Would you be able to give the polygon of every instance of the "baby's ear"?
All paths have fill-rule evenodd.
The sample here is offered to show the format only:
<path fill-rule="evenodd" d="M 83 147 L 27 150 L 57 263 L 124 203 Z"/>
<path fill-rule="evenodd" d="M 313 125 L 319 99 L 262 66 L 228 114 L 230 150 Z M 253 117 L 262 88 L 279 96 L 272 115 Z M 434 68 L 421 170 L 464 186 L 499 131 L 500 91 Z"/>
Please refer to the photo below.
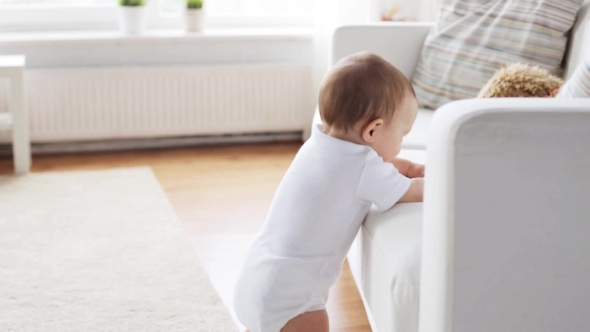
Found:
<path fill-rule="evenodd" d="M 552 89 L 548 92 L 547 97 L 554 97 L 558 94 L 560 89 L 559 87 L 556 87 Z"/>
<path fill-rule="evenodd" d="M 382 119 L 375 119 L 365 126 L 361 134 L 362 138 L 365 142 L 370 143 L 374 142 L 375 138 L 376 131 L 380 129 L 384 122 Z"/>

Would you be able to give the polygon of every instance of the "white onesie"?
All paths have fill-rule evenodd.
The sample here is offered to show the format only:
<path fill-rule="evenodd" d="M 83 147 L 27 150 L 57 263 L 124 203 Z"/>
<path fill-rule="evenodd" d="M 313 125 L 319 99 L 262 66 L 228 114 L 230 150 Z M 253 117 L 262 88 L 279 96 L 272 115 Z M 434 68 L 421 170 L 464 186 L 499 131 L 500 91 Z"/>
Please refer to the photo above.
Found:
<path fill-rule="evenodd" d="M 252 332 L 278 332 L 289 320 L 302 313 L 325 308 L 329 289 L 340 275 L 342 263 L 356 235 L 373 202 L 380 211 L 388 210 L 405 194 L 410 185 L 410 179 L 400 174 L 392 164 L 384 161 L 372 148 L 331 137 L 323 133 L 321 125 L 314 128 L 311 137 L 301 148 L 277 189 L 266 220 L 261 231 L 250 248 L 234 291 L 234 305 L 238 319 Z"/>

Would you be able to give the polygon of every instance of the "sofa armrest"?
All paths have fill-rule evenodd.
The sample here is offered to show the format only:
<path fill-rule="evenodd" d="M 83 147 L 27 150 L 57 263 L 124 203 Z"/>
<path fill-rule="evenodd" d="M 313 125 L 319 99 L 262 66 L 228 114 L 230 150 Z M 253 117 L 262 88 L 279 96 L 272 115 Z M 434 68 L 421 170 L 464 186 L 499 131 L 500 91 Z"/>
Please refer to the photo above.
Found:
<path fill-rule="evenodd" d="M 590 99 L 557 99 L 541 98 L 519 99 L 500 98 L 457 101 L 445 105 L 436 111 L 430 127 L 427 155 L 424 210 L 420 313 L 420 332 L 481 331 L 551 331 L 566 322 L 570 331 L 585 330 L 590 324 L 590 318 L 584 308 L 590 295 L 590 286 L 587 281 L 590 270 L 590 243 L 586 240 L 589 233 L 590 195 Z"/>
<path fill-rule="evenodd" d="M 424 23 L 397 22 L 393 23 L 378 23 L 362 25 L 352 25 L 342 26 L 336 29 L 333 38 L 331 58 L 331 65 L 335 63 L 342 58 L 348 55 L 363 51 L 369 51 L 377 53 L 393 64 L 409 78 L 411 78 L 413 74 L 419 58 L 425 38 L 432 27 L 434 23 Z"/>

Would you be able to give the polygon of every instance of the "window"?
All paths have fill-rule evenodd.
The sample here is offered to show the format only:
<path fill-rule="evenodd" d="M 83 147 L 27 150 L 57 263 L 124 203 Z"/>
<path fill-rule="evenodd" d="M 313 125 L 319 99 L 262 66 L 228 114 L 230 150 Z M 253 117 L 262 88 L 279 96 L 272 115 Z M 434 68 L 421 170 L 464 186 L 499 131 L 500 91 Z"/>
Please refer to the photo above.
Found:
<path fill-rule="evenodd" d="M 290 0 L 213 0 L 207 3 L 208 8 L 212 13 L 217 12 L 227 12 L 250 13 L 279 13 L 283 12 L 287 13 L 291 12 L 302 13 L 312 13 L 314 5 L 314 0 L 300 0 L 296 1 Z"/>
<path fill-rule="evenodd" d="M 0 31 L 41 30 L 112 29 L 116 27 L 116 10 L 118 0 L 0 0 Z M 207 23 L 209 27 L 264 26 L 309 26 L 313 25 L 314 0 L 204 0 L 207 17 Z M 168 28 L 181 27 L 181 14 L 186 0 L 147 0 L 149 6 L 156 8 L 155 15 L 151 15 L 149 25 L 156 28 Z"/>
<path fill-rule="evenodd" d="M 41 6 L 77 6 L 88 5 L 105 4 L 109 4 L 113 2 L 112 0 L 0 0 L 0 6 L 4 7 L 7 6 L 17 6 L 32 7 L 30 8 Z"/>
<path fill-rule="evenodd" d="M 313 0 L 300 0 L 296 1 L 290 0 L 204 0 L 209 11 L 213 13 L 226 13 L 237 12 L 241 13 L 286 12 L 293 12 L 304 13 L 313 11 Z M 114 0 L 0 0 L 0 6 L 65 6 L 72 6 L 95 5 L 100 4 L 102 5 L 115 4 Z M 172 7 L 182 5 L 182 0 L 165 0 L 166 5 Z"/>
<path fill-rule="evenodd" d="M 248 15 L 281 14 L 311 14 L 314 9 L 314 0 L 301 0 L 297 1 L 289 0 L 204 0 L 208 15 L 220 15 L 233 14 Z M 184 4 L 184 0 L 160 0 L 161 7 L 164 12 L 176 12 L 181 10 Z M 12 1 L 27 1 L 25 0 L 9 0 Z M 37 1 L 44 1 L 42 0 L 34 0 Z M 95 0 L 98 1 L 105 1 L 103 0 Z"/>

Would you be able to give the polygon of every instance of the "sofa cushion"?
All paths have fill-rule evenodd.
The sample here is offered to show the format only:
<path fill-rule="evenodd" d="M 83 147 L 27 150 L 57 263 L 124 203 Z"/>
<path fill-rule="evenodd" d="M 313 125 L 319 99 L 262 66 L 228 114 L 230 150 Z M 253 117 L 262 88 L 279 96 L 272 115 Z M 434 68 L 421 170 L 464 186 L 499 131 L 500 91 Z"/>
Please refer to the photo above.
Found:
<path fill-rule="evenodd" d="M 567 34 L 573 25 L 583 0 L 541 0 L 537 1 L 517 0 L 512 1 L 498 0 L 485 1 L 479 0 L 445 0 L 440 13 L 438 22 L 427 37 L 413 80 L 420 106 L 435 109 L 444 104 L 453 100 L 476 97 L 479 91 L 499 68 L 510 63 L 521 62 L 539 66 L 548 70 L 555 74 L 559 72 L 567 42 Z"/>
<path fill-rule="evenodd" d="M 426 109 L 419 109 L 418 112 L 417 118 L 413 126 L 411 131 L 404 139 L 402 143 L 402 149 L 412 149 L 425 150 L 428 136 L 428 131 L 432 118 L 434 114 L 434 111 Z M 316 107 L 316 109 L 313 120 L 313 125 L 321 124 L 321 120 L 319 111 Z"/>
<path fill-rule="evenodd" d="M 418 321 L 421 244 L 422 212 L 422 203 L 406 203 L 396 205 L 391 209 L 383 213 L 372 210 L 361 228 L 349 253 L 348 260 L 358 288 L 365 301 L 365 307 L 374 331 L 416 332 Z"/>
<path fill-rule="evenodd" d="M 556 98 L 590 98 L 590 54 L 578 67 L 573 74 L 561 88 Z"/>
<path fill-rule="evenodd" d="M 567 56 L 566 66 L 564 74 L 564 79 L 569 79 L 582 61 L 590 54 L 590 0 L 586 0 L 578 13 L 575 24 L 570 33 L 569 44 Z"/>
<path fill-rule="evenodd" d="M 375 208 L 369 214 L 354 242 L 348 256 L 349 264 L 357 285 L 365 303 L 367 313 L 374 331 L 411 332 L 416 332 L 418 320 L 422 216 L 422 203 L 405 203 L 396 205 L 391 209 L 380 214 Z M 417 150 L 402 150 L 399 157 L 424 164 L 426 152 Z"/>

